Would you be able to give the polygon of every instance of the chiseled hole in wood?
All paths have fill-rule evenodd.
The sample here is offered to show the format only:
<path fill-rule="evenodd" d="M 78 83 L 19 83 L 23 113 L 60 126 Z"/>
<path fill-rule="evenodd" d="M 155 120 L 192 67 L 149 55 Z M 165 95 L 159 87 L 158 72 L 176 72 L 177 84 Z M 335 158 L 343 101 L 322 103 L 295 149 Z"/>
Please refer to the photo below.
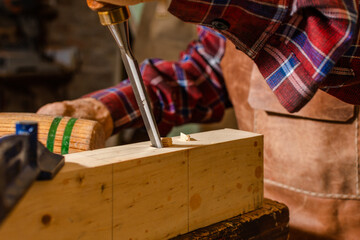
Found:
<path fill-rule="evenodd" d="M 103 193 L 106 187 L 105 183 L 104 185 L 103 183 L 101 186 L 101 193 Z"/>
<path fill-rule="evenodd" d="M 254 143 L 254 147 L 257 147 L 258 143 L 256 140 Z"/>
<path fill-rule="evenodd" d="M 51 215 L 47 214 L 46 214 L 42 216 L 41 220 L 42 224 L 46 226 L 50 225 L 50 223 L 52 219 Z"/>

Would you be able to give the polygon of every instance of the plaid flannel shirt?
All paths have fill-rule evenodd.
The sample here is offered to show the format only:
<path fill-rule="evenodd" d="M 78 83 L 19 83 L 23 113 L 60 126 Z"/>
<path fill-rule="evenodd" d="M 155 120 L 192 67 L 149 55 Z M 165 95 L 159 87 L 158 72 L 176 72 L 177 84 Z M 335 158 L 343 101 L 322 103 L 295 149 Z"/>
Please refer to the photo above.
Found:
<path fill-rule="evenodd" d="M 166 61 L 158 59 L 149 59 L 144 61 L 140 67 L 141 73 L 151 101 L 154 113 L 158 126 L 161 135 L 165 135 L 176 125 L 180 125 L 191 122 L 213 122 L 220 121 L 226 108 L 231 106 L 220 67 L 220 62 L 225 50 L 225 38 L 220 34 L 205 27 L 197 27 L 199 39 L 189 44 L 187 50 L 181 53 L 179 61 Z M 114 133 L 123 128 L 134 127 L 134 128 L 143 126 L 142 118 L 135 99 L 129 80 L 126 80 L 113 87 L 94 92 L 84 96 L 95 98 L 105 104 L 110 111 L 114 124 Z"/>
<path fill-rule="evenodd" d="M 344 101 L 356 105 L 360 104 L 360 89 L 359 34 L 358 30 L 359 24 L 358 12 L 359 0 L 202 0 L 173 0 L 169 8 L 170 12 L 184 21 L 199 24 L 213 28 L 232 41 L 238 48 L 254 60 L 269 86 L 283 106 L 290 112 L 299 111 L 313 96 L 319 88 Z M 142 68 L 145 82 L 154 105 L 154 110 L 161 132 L 167 132 L 171 126 L 190 122 L 218 121 L 225 107 L 229 105 L 226 91 L 219 66 L 219 62 L 224 51 L 224 40 L 212 31 L 201 28 L 199 42 L 192 44 L 178 62 L 167 62 L 159 60 L 147 60 Z M 88 95 L 99 99 L 109 107 L 116 127 L 140 126 L 138 110 L 127 81 L 115 88 Z M 122 101 L 120 108 L 114 108 L 115 103 L 104 96 L 114 94 Z"/>
<path fill-rule="evenodd" d="M 319 87 L 320 88 L 346 102 L 354 104 L 360 104 L 360 83 L 359 40 L 358 29 L 359 23 L 358 12 L 359 0 L 222 0 L 173 0 L 169 11 L 185 21 L 210 26 L 218 30 L 229 39 L 241 50 L 254 60 L 269 86 L 282 104 L 290 113 L 300 110 L 313 96 Z"/>

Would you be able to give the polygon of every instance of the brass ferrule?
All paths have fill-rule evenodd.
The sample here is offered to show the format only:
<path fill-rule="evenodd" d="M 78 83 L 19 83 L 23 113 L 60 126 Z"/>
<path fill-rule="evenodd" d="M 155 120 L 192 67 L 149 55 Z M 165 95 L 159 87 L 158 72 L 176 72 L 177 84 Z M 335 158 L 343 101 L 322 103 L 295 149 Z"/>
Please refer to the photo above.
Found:
<path fill-rule="evenodd" d="M 100 20 L 101 24 L 105 26 L 111 25 L 119 23 L 126 21 L 130 18 L 130 14 L 131 15 L 128 7 L 126 6 L 121 6 L 121 7 L 106 11 L 99 11 L 98 13 Z"/>

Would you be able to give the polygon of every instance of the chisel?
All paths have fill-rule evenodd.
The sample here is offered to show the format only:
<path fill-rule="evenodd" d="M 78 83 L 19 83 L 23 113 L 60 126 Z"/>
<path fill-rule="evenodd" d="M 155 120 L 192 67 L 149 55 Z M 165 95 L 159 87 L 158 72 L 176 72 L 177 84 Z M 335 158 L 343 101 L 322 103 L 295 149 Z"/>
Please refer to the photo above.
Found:
<path fill-rule="evenodd" d="M 110 4 L 103 4 L 99 2 L 90 1 L 88 0 L 88 4 L 91 9 L 97 11 L 100 19 L 101 24 L 108 27 L 116 42 L 120 50 L 122 59 L 132 87 L 144 124 L 153 147 L 162 148 L 162 143 L 158 129 L 151 107 L 150 101 L 145 88 L 138 64 L 133 54 L 130 46 L 128 20 L 130 17 L 130 12 L 128 6 L 118 6 Z"/>

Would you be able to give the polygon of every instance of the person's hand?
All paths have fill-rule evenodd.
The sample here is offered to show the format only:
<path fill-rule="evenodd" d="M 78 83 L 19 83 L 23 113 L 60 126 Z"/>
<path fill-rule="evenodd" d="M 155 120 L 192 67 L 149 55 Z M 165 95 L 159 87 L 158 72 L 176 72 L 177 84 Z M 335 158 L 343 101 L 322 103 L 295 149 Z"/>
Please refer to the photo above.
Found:
<path fill-rule="evenodd" d="M 92 120 L 98 121 L 104 127 L 106 138 L 110 137 L 112 133 L 113 129 L 113 121 L 111 115 L 109 111 L 104 104 L 97 100 L 92 98 L 81 98 L 75 100 L 50 103 L 43 106 L 36 112 L 39 114 L 51 115 L 60 116 L 66 116 L 70 117 L 87 119 Z"/>
<path fill-rule="evenodd" d="M 133 5 L 138 4 L 143 2 L 156 1 L 154 0 L 98 0 L 100 1 L 94 0 L 87 0 L 87 3 L 89 7 L 93 10 L 95 10 L 100 9 L 104 7 L 104 3 L 113 4 L 113 5 L 122 6 Z"/>

